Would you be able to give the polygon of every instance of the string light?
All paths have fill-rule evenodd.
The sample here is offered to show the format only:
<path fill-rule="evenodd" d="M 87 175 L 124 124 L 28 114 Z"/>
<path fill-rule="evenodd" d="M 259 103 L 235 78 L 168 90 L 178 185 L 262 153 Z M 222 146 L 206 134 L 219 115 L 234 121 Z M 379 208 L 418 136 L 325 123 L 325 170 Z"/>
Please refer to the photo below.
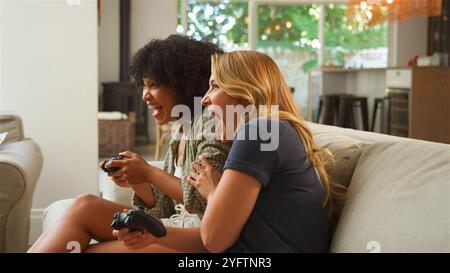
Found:
<path fill-rule="evenodd" d="M 370 26 L 385 22 L 386 20 L 391 21 L 403 21 L 412 16 L 441 16 L 442 0 L 349 0 L 347 15 L 350 21 L 359 20 L 362 14 L 364 21 Z"/>

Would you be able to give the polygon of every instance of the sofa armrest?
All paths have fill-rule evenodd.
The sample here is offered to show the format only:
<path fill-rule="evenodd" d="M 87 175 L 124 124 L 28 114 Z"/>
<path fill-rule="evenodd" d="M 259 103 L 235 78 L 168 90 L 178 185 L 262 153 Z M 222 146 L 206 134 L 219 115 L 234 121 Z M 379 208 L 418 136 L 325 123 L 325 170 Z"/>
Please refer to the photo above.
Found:
<path fill-rule="evenodd" d="M 32 139 L 23 139 L 25 140 L 0 145 L 0 174 L 1 172 L 0 187 L 0 252 L 22 252 L 27 249 L 28 243 L 30 214 L 33 196 L 37 181 L 40 175 L 43 163 L 43 159 L 41 151 L 38 145 Z"/>
<path fill-rule="evenodd" d="M 105 174 L 107 173 L 103 173 L 101 178 L 104 182 L 103 186 L 103 190 L 102 197 L 109 200 L 128 206 L 132 206 L 133 189 L 129 188 L 123 188 L 118 186 L 112 181 L 111 181 L 110 177 Z M 164 163 L 163 161 L 147 161 L 151 165 L 163 169 Z"/>
<path fill-rule="evenodd" d="M 7 132 L 8 132 L 8 134 L 5 139 L 3 143 L 5 144 L 23 140 L 24 139 L 24 135 L 22 119 L 18 115 L 11 112 L 6 112 L 2 111 L 1 113 L 0 111 L 0 133 Z"/>

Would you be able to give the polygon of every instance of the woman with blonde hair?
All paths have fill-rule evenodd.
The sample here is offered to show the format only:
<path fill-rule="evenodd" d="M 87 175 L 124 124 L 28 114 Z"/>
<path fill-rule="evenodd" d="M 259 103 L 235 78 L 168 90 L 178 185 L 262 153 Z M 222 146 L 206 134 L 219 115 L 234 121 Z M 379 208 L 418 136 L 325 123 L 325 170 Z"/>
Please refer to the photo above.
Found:
<path fill-rule="evenodd" d="M 208 111 L 219 120 L 218 126 L 223 141 L 234 140 L 222 174 L 200 155 L 200 162 L 193 161 L 192 165 L 196 171 L 191 173 L 187 180 L 207 199 L 207 206 L 200 229 L 191 230 L 190 234 L 182 233 L 178 228 L 168 227 L 168 236 L 159 239 L 148 234 L 143 238 L 124 236 L 122 231 L 113 231 L 126 244 L 130 241 L 140 240 L 139 245 L 144 248 L 153 243 L 171 247 L 175 244 L 179 247 L 183 244 L 191 244 L 191 251 L 230 252 L 328 252 L 330 220 L 336 216 L 343 193 L 338 186 L 332 182 L 324 167 L 324 163 L 327 153 L 319 148 L 314 141 L 311 132 L 297 110 L 291 93 L 278 67 L 272 59 L 264 54 L 253 51 L 237 51 L 212 56 L 212 72 L 209 89 L 203 98 L 202 103 L 207 106 Z M 255 111 L 245 113 L 229 112 L 235 106 L 253 107 Z M 269 147 L 264 144 L 277 144 Z"/>

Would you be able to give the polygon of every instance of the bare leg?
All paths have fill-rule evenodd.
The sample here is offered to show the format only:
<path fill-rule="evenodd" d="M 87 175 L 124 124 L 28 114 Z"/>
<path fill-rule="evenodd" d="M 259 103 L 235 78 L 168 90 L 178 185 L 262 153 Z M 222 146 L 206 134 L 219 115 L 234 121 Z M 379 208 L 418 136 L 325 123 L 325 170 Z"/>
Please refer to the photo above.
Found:
<path fill-rule="evenodd" d="M 138 250 L 130 250 L 124 245 L 122 241 L 115 240 L 113 241 L 104 242 L 96 244 L 89 245 L 85 252 L 88 253 L 170 253 L 181 252 L 176 250 L 171 249 L 158 245 L 154 244 Z"/>
<path fill-rule="evenodd" d="M 112 229 L 110 226 L 113 216 L 116 212 L 120 212 L 129 207 L 103 199 L 95 195 L 85 194 L 76 198 L 74 203 L 56 224 L 44 232 L 32 247 L 27 252 L 68 252 L 72 249 L 67 249 L 68 243 L 73 241 L 80 246 L 80 251 L 84 251 L 93 237 L 98 241 L 109 241 L 117 239 L 112 236 Z"/>

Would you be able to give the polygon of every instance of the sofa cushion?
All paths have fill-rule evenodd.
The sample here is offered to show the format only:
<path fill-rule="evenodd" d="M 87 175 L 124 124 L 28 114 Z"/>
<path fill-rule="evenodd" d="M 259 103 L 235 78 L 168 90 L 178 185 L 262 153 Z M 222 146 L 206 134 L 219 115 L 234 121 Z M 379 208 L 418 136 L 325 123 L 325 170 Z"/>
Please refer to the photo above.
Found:
<path fill-rule="evenodd" d="M 314 123 L 312 122 L 306 122 L 309 128 L 315 133 L 321 133 L 330 132 L 336 134 L 336 135 L 347 136 L 357 140 L 365 144 L 372 144 L 382 142 L 400 142 L 405 140 L 405 138 L 383 134 L 377 133 L 358 130 L 349 128 L 345 128 L 334 126 Z"/>
<path fill-rule="evenodd" d="M 59 218 L 66 212 L 73 203 L 75 199 L 63 199 L 55 202 L 54 202 L 45 209 L 43 215 L 43 231 L 44 231 L 56 223 Z"/>
<path fill-rule="evenodd" d="M 357 162 L 365 146 L 367 145 L 356 139 L 329 131 L 316 130 L 312 129 L 314 141 L 322 148 L 326 148 L 334 155 L 334 161 L 326 162 L 325 167 L 328 172 L 334 181 L 346 187 L 349 185 Z"/>
<path fill-rule="evenodd" d="M 331 247 L 331 252 L 368 252 L 372 246 L 379 247 L 380 252 L 450 252 L 450 145 L 436 144 L 428 142 L 411 140 L 397 143 L 379 143 L 372 145 L 363 152 L 356 167 L 348 192 L 348 197 L 335 233 Z"/>

